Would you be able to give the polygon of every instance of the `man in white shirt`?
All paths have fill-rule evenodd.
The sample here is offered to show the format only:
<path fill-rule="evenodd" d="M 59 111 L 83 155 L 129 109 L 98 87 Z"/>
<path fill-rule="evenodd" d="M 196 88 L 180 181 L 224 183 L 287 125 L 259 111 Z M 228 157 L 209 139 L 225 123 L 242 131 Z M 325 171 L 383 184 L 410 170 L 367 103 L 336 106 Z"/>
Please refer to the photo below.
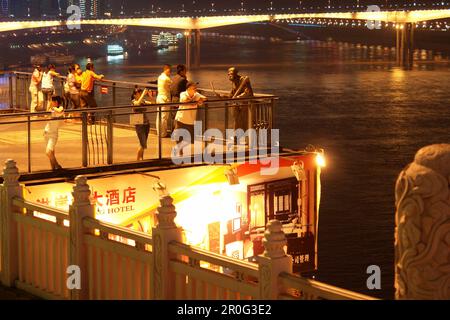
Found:
<path fill-rule="evenodd" d="M 197 85 L 193 82 L 189 82 L 187 85 L 187 91 L 180 93 L 180 103 L 190 103 L 188 104 L 180 105 L 177 112 L 175 119 L 175 130 L 179 129 L 183 129 L 188 131 L 190 135 L 190 141 L 186 140 L 182 137 L 179 138 L 177 147 L 179 155 L 183 155 L 183 148 L 193 143 L 194 137 L 194 124 L 196 120 L 197 114 L 197 107 L 202 105 L 208 98 L 197 92 Z"/>
<path fill-rule="evenodd" d="M 30 112 L 36 112 L 38 108 L 42 108 L 43 102 L 43 94 L 41 89 L 42 75 L 42 70 L 41 66 L 36 66 L 33 72 L 29 89 L 31 96 Z"/>
<path fill-rule="evenodd" d="M 172 81 L 170 77 L 171 71 L 171 65 L 164 65 L 163 73 L 159 76 L 158 81 L 158 93 L 156 101 L 157 104 L 163 104 L 171 102 L 171 89 Z M 157 131 L 159 135 L 163 138 L 168 136 L 169 123 L 170 117 L 170 112 L 171 108 L 169 106 L 160 107 L 163 112 L 161 112 L 161 124 L 159 120 L 159 115 L 157 118 Z"/>

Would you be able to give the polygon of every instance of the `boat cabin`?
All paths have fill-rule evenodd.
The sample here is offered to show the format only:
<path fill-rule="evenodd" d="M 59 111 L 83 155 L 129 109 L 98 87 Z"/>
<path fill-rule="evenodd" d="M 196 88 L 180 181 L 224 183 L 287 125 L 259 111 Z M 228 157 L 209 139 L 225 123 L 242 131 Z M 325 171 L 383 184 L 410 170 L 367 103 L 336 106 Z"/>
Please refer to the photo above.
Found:
<path fill-rule="evenodd" d="M 157 211 L 161 194 L 169 194 L 173 198 L 177 213 L 176 223 L 183 228 L 185 241 L 191 245 L 231 257 L 253 261 L 257 255 L 263 254 L 264 250 L 263 242 L 265 227 L 270 220 L 275 219 L 281 221 L 287 240 L 287 251 L 293 258 L 295 271 L 300 273 L 313 272 L 317 269 L 317 249 L 318 219 L 320 200 L 320 176 L 321 168 L 324 164 L 323 153 L 316 151 L 302 151 L 283 154 L 278 158 L 278 169 L 269 175 L 265 171 L 266 164 L 259 160 L 249 160 L 228 165 L 191 165 L 186 167 L 148 168 L 142 171 L 109 173 L 90 177 L 88 182 L 92 192 L 92 200 L 96 207 L 96 218 L 102 221 L 144 232 L 150 233 L 157 222 Z M 62 209 L 67 210 L 71 202 L 73 184 L 68 182 L 46 184 L 27 186 L 24 199 Z"/>

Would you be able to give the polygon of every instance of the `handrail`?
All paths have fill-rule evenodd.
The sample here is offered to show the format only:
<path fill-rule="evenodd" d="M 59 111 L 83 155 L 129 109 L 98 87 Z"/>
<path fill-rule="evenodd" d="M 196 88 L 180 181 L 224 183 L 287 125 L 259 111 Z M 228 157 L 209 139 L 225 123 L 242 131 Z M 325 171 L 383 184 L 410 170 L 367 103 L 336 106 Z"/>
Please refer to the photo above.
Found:
<path fill-rule="evenodd" d="M 40 213 L 41 213 L 54 216 L 58 220 L 68 220 L 69 216 L 68 212 L 54 208 L 49 207 L 39 204 L 33 203 L 29 201 L 27 201 L 18 197 L 14 197 L 16 198 L 13 198 L 13 205 L 29 210 L 36 211 Z"/>
<path fill-rule="evenodd" d="M 284 272 L 279 275 L 279 277 L 284 286 L 288 288 L 292 288 L 300 290 L 304 290 L 305 292 L 310 293 L 317 297 L 329 300 L 379 300 L 376 298 L 372 297 L 362 294 L 354 292 L 334 286 L 330 285 L 314 280 L 304 278 Z"/>
<path fill-rule="evenodd" d="M 104 79 L 94 84 L 97 86 L 103 86 L 103 84 L 111 84 L 111 87 L 115 86 L 117 88 L 122 88 L 126 89 L 136 87 L 145 87 L 154 89 L 158 89 L 156 85 L 149 83 L 133 82 L 117 80 L 112 80 Z M 33 74 L 29 72 L 13 71 L 9 74 L 24 75 L 30 76 Z M 273 97 L 269 94 L 268 94 L 255 94 L 255 98 Z M 212 89 L 200 88 L 199 87 L 199 91 L 213 93 Z M 229 94 L 229 91 L 223 90 L 215 90 L 215 92 L 223 94 Z M 114 84 L 121 84 L 128 85 L 131 87 L 119 87 Z M 60 76 L 56 78 L 64 79 L 68 78 L 65 76 Z M 237 98 L 232 100 L 238 100 Z"/>
<path fill-rule="evenodd" d="M 96 219 L 89 217 L 85 217 L 83 220 L 84 227 L 94 229 L 98 229 L 98 230 L 119 236 L 132 240 L 136 241 L 136 243 L 146 244 L 153 245 L 153 240 L 151 236 L 145 233 L 133 230 L 123 227 L 119 226 L 109 223 L 100 221 Z"/>
<path fill-rule="evenodd" d="M 170 252 L 186 256 L 200 261 L 204 261 L 212 264 L 228 268 L 236 271 L 241 272 L 247 275 L 257 278 L 259 277 L 259 272 L 258 265 L 254 264 L 250 262 L 246 262 L 235 259 L 215 253 L 181 243 L 173 241 L 169 245 L 169 250 Z"/>
<path fill-rule="evenodd" d="M 89 108 L 70 110 L 68 111 L 76 113 L 79 112 L 98 112 L 115 110 L 119 109 L 140 108 L 138 109 L 149 108 L 170 107 L 175 107 L 185 105 L 191 105 L 194 103 L 190 102 L 181 103 L 183 102 L 171 103 L 172 103 L 155 104 L 157 103 L 138 106 L 130 105 L 122 105 L 106 107 Z M 219 99 L 207 100 L 205 104 L 215 103 L 240 102 L 247 102 L 251 101 L 268 99 L 273 100 L 278 100 L 278 96 L 269 96 L 265 97 L 259 97 L 247 98 Z M 37 112 L 29 113 L 31 112 L 12 113 L 4 114 L 0 115 L 1 118 L 12 117 L 35 115 L 47 115 L 52 113 L 48 111 L 44 111 L 42 112 Z M 232 108 L 236 105 L 224 105 L 222 106 L 211 106 L 205 107 L 200 106 L 196 108 L 188 109 L 184 110 L 200 110 L 208 108 L 209 109 L 215 109 Z M 154 110 L 152 111 L 148 111 L 148 113 L 159 113 L 159 110 Z M 162 113 L 167 112 L 173 112 L 170 110 L 161 110 Z"/>

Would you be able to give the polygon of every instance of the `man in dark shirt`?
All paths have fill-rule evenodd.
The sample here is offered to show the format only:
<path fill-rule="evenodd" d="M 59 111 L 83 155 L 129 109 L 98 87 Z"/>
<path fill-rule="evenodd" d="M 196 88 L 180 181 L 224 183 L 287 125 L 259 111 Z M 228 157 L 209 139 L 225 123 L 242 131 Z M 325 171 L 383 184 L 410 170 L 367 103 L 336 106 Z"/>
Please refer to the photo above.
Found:
<path fill-rule="evenodd" d="M 188 82 L 186 74 L 187 72 L 185 65 L 178 65 L 177 68 L 177 72 L 176 76 L 172 79 L 171 92 L 172 102 L 179 102 L 180 96 L 181 93 L 186 91 L 187 89 L 186 87 Z"/>

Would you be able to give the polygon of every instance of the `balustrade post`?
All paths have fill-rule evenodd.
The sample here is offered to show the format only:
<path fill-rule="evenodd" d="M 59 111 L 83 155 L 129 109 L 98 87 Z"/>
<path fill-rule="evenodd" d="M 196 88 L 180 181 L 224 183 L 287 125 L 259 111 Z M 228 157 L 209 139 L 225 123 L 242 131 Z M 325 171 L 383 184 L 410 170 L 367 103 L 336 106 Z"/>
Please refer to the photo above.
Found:
<path fill-rule="evenodd" d="M 283 231 L 281 222 L 277 220 L 271 220 L 268 224 L 264 236 L 263 243 L 265 250 L 263 254 L 257 257 L 257 259 L 259 266 L 259 272 L 260 300 L 277 300 L 280 294 L 284 294 L 285 290 L 279 280 L 279 275 L 284 272 L 292 273 L 293 267 L 292 257 L 286 254 L 285 247 L 287 243 L 286 237 Z"/>
<path fill-rule="evenodd" d="M 401 172 L 396 184 L 396 219 L 395 242 L 395 277 L 396 299 L 403 300 L 439 300 L 450 300 L 450 200 L 450 189 L 449 185 L 450 173 L 450 144 L 427 146 L 418 151 L 413 162 Z"/>
<path fill-rule="evenodd" d="M 1 190 L 0 197 L 0 245 L 1 281 L 6 286 L 11 287 L 15 287 L 15 282 L 18 278 L 18 238 L 17 223 L 14 218 L 14 216 L 18 210 L 12 203 L 14 198 L 23 198 L 23 187 L 20 185 L 19 180 L 20 175 L 15 161 L 10 159 L 6 161 L 3 171 L 3 177 L 4 181 L 0 189 Z"/>
<path fill-rule="evenodd" d="M 12 73 L 8 75 L 9 87 L 9 95 L 10 109 L 14 109 L 14 98 L 13 79 L 13 75 Z"/>
<path fill-rule="evenodd" d="M 159 300 L 175 299 L 175 277 L 174 273 L 170 271 L 169 264 L 170 260 L 176 258 L 176 255 L 169 252 L 169 243 L 173 241 L 182 242 L 182 233 L 181 228 L 176 226 L 174 220 L 177 214 L 174 206 L 172 197 L 166 195 L 160 196 L 160 203 L 161 205 L 157 210 L 156 216 L 158 221 L 156 227 L 152 230 L 154 263 L 152 276 L 153 292 L 154 299 Z"/>
<path fill-rule="evenodd" d="M 87 262 L 87 249 L 84 240 L 84 235 L 90 232 L 83 226 L 83 218 L 88 217 L 95 218 L 95 210 L 94 205 L 91 204 L 91 193 L 89 185 L 87 183 L 87 178 L 83 176 L 78 176 L 75 180 L 75 185 L 72 192 L 73 198 L 73 202 L 69 209 L 70 233 L 69 256 L 69 266 L 78 266 L 81 273 L 81 289 L 79 290 L 75 289 L 71 291 L 70 296 L 72 300 L 87 300 L 89 296 L 88 269 Z"/>

